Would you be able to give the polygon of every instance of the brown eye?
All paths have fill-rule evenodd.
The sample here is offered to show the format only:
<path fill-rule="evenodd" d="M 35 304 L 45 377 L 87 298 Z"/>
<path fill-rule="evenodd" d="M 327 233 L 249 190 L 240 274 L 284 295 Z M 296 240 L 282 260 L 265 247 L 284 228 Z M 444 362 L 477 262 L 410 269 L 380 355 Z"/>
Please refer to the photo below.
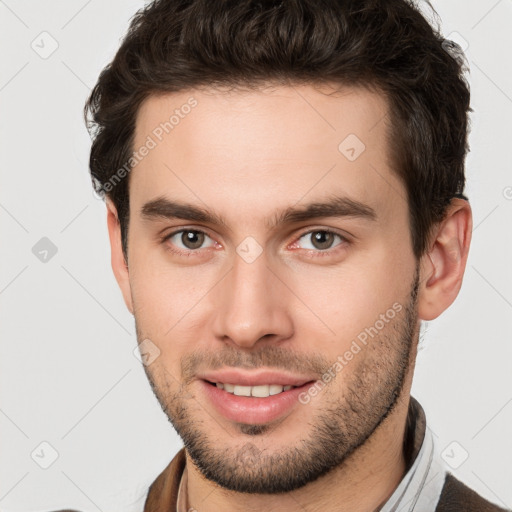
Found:
<path fill-rule="evenodd" d="M 205 236 L 204 233 L 197 231 L 183 231 L 181 236 L 181 240 L 184 246 L 189 249 L 195 249 L 200 248 L 204 241 Z"/>
<path fill-rule="evenodd" d="M 199 230 L 185 229 L 174 232 L 164 238 L 165 243 L 175 247 L 175 252 L 186 253 L 192 251 L 197 252 L 198 249 L 202 249 L 215 246 L 215 242 L 205 233 Z"/>
<path fill-rule="evenodd" d="M 303 240 L 305 241 L 300 243 L 303 249 L 325 251 L 339 245 L 345 241 L 344 237 L 336 233 L 326 230 L 314 230 L 316 231 L 311 231 L 302 235 L 299 240 Z M 335 242 L 337 238 L 340 242 Z"/>
<path fill-rule="evenodd" d="M 326 249 L 330 248 L 333 242 L 334 238 L 334 234 L 326 231 L 319 231 L 311 233 L 312 237 L 311 236 L 312 243 L 316 248 L 321 249 Z"/>

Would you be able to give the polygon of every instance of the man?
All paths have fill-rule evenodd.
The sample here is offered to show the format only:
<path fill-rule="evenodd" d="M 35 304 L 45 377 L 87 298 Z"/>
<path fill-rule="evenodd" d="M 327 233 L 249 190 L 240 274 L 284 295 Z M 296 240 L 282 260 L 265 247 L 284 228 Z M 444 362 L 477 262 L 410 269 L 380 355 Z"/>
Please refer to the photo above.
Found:
<path fill-rule="evenodd" d="M 436 318 L 454 302 L 462 282 L 471 238 L 472 216 L 463 188 L 470 97 L 461 60 L 413 4 L 404 0 L 219 2 L 158 0 L 137 14 L 113 62 L 103 71 L 86 107 L 94 139 L 90 161 L 95 190 L 106 198 L 113 271 L 134 319 L 145 370 L 155 394 L 185 445 L 148 490 L 144 511 L 268 511 L 325 510 L 348 511 L 501 511 L 446 472 L 418 401 L 410 396 L 420 323 Z"/>

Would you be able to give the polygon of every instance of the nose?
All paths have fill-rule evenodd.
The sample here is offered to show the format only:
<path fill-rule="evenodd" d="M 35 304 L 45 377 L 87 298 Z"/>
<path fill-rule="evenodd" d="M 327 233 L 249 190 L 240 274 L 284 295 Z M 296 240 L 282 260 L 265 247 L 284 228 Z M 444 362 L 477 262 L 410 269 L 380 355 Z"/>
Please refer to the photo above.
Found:
<path fill-rule="evenodd" d="M 214 332 L 217 338 L 242 348 L 253 348 L 260 339 L 275 342 L 291 337 L 293 333 L 293 323 L 290 313 L 289 305 L 291 300 L 290 292 L 273 270 L 269 269 L 265 251 L 256 260 L 249 263 L 237 254 L 235 255 L 232 269 L 216 288 Z"/>

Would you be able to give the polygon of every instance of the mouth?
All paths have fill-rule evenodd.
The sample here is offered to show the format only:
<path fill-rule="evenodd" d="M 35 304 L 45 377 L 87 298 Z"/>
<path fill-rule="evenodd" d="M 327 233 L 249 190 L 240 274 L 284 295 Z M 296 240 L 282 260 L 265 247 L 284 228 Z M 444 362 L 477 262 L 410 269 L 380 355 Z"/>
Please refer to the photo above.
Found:
<path fill-rule="evenodd" d="M 237 423 L 254 424 L 264 424 L 284 417 L 290 414 L 299 404 L 299 396 L 309 388 L 315 381 L 311 380 L 300 385 L 260 384 L 252 386 L 213 381 L 200 378 L 199 382 L 202 386 L 203 394 L 221 416 L 226 419 Z"/>

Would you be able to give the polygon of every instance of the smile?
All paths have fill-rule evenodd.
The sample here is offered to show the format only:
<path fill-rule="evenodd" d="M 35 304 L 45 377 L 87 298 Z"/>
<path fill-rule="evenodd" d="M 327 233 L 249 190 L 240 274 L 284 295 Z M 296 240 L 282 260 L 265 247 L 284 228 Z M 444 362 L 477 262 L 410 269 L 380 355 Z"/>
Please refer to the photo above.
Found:
<path fill-rule="evenodd" d="M 217 382 L 217 383 L 210 382 L 210 384 L 214 385 L 218 388 L 222 389 L 229 393 L 239 396 L 264 398 L 272 395 L 276 395 L 289 390 L 296 386 L 288 385 L 284 386 L 277 384 L 269 384 L 252 386 L 236 385 L 234 384 Z"/>

